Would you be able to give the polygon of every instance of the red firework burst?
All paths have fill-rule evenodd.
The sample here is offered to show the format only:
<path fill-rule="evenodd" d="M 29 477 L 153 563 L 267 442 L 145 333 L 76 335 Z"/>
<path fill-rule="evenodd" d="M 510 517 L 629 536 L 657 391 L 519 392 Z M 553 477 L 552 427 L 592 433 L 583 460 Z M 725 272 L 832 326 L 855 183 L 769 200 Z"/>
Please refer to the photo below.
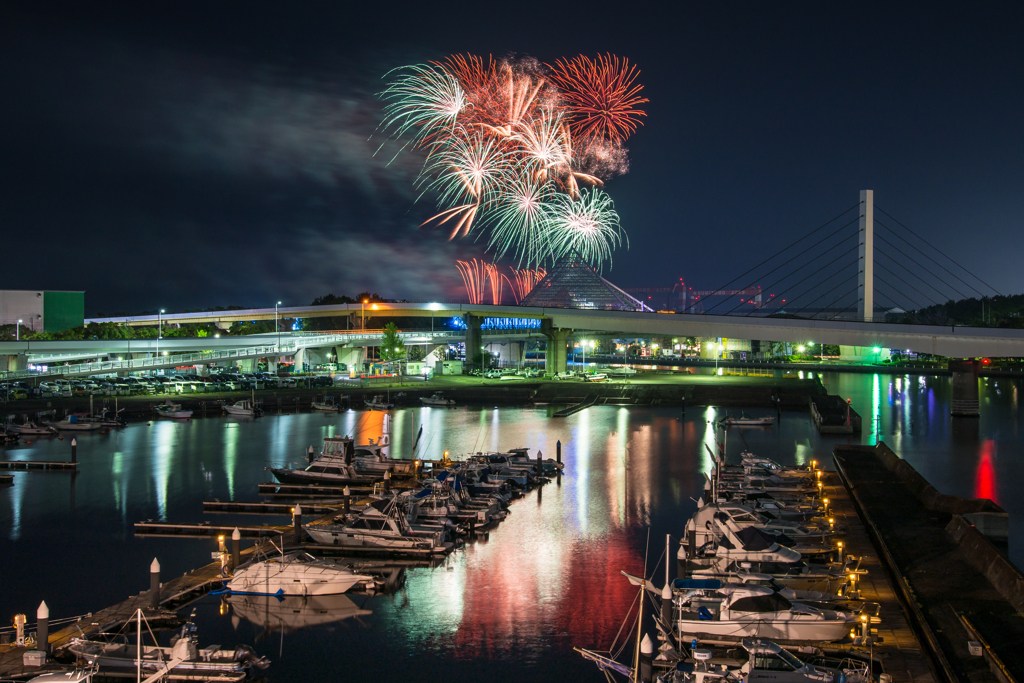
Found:
<path fill-rule="evenodd" d="M 627 59 L 608 54 L 593 59 L 582 55 L 570 60 L 558 59 L 551 67 L 551 80 L 562 89 L 567 111 L 571 118 L 571 131 L 576 139 L 583 142 L 600 139 L 621 143 L 642 123 L 638 117 L 647 115 L 638 106 L 649 101 L 640 95 L 644 86 L 634 83 L 640 71 L 629 63 Z"/>

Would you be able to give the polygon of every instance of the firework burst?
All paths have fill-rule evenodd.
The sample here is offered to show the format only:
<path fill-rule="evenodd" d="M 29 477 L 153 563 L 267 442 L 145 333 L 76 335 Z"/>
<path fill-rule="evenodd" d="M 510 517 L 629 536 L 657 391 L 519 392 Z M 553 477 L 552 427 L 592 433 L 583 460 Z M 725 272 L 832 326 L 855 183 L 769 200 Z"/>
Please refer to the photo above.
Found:
<path fill-rule="evenodd" d="M 488 250 L 500 257 L 511 253 L 520 267 L 536 268 L 574 250 L 600 269 L 625 238 L 610 198 L 602 190 L 605 180 L 628 169 L 623 142 L 640 124 L 641 86 L 635 82 L 639 71 L 626 60 L 610 55 L 557 60 L 552 67 L 531 59 L 497 60 L 469 55 L 452 55 L 441 61 L 399 69 L 388 74 L 389 83 L 380 96 L 385 102 L 382 127 L 405 147 L 419 149 L 426 157 L 417 185 L 437 198 L 439 212 L 423 224 L 446 225 L 451 228 L 449 239 L 470 235 L 486 238 Z M 501 280 L 495 269 L 493 278 L 482 271 L 473 277 L 491 281 L 492 294 L 500 298 Z M 469 262 L 459 262 L 464 279 L 471 270 Z M 467 279 L 471 300 L 476 298 Z M 518 300 L 521 288 L 513 286 Z"/>
<path fill-rule="evenodd" d="M 603 263 L 611 260 L 611 252 L 620 245 L 624 238 L 611 198 L 603 191 L 596 189 L 583 189 L 576 200 L 567 195 L 560 195 L 554 204 L 554 213 L 552 219 L 558 241 L 555 247 L 558 254 L 577 253 L 588 263 Z"/>
<path fill-rule="evenodd" d="M 649 101 L 640 95 L 642 86 L 634 82 L 640 71 L 625 59 L 608 54 L 593 59 L 582 55 L 570 60 L 558 59 L 552 67 L 552 80 L 563 90 L 567 109 L 573 118 L 572 131 L 578 140 L 605 140 L 621 143 L 634 132 L 641 123 L 638 118 L 647 114 L 637 107 Z"/>

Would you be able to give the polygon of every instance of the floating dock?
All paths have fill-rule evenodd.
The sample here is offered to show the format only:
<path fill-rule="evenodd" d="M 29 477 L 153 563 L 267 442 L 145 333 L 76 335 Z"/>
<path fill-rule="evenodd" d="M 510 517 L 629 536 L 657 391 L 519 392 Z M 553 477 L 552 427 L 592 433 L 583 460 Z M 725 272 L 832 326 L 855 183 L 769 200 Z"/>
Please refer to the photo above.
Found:
<path fill-rule="evenodd" d="M 78 462 L 60 461 L 39 461 L 17 460 L 2 460 L 0 463 L 0 470 L 62 470 L 66 471 L 77 470 Z"/>

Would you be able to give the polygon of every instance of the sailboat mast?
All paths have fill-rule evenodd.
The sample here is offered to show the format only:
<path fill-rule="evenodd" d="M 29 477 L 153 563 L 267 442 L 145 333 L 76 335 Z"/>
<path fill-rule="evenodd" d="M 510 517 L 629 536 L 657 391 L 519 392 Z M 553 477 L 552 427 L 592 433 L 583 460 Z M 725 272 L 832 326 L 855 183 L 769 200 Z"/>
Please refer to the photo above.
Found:
<path fill-rule="evenodd" d="M 645 597 L 646 585 L 646 580 L 642 580 L 640 588 L 639 609 L 637 624 L 637 630 L 635 651 L 633 673 L 633 679 L 634 683 L 639 683 L 639 663 L 641 642 L 642 624 L 643 606 Z"/>
<path fill-rule="evenodd" d="M 141 619 L 142 613 L 140 607 L 137 611 L 137 651 L 136 655 L 137 675 L 137 683 L 141 683 L 142 680 L 141 675 L 141 660 L 142 656 L 141 645 Z"/>

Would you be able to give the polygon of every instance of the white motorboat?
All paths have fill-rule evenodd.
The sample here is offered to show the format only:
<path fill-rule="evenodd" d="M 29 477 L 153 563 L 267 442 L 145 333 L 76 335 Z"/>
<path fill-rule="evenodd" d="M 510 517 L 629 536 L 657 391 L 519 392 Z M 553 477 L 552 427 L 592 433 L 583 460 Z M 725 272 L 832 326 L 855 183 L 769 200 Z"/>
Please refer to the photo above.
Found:
<path fill-rule="evenodd" d="M 323 412 L 340 412 L 342 409 L 340 404 L 336 403 L 333 396 L 324 396 L 317 400 L 313 400 L 311 406 L 313 410 Z"/>
<path fill-rule="evenodd" d="M 725 426 L 769 426 L 775 424 L 776 418 L 768 416 L 764 417 L 751 417 L 742 412 L 740 416 L 732 416 L 728 415 L 720 420 L 719 424 Z"/>
<path fill-rule="evenodd" d="M 223 408 L 228 415 L 246 417 L 258 417 L 263 414 L 263 410 L 259 406 L 254 405 L 253 401 L 247 399 L 238 401 L 232 405 L 224 405 Z"/>
<path fill-rule="evenodd" d="M 239 568 L 227 583 L 227 590 L 233 593 L 248 593 L 260 595 L 290 595 L 309 596 L 332 595 L 345 593 L 358 584 L 373 584 L 373 577 L 354 573 L 350 570 L 331 562 L 319 560 L 304 552 L 299 552 L 253 561 Z"/>
<path fill-rule="evenodd" d="M 28 680 L 27 683 L 90 683 L 98 673 L 97 667 L 88 667 L 86 668 L 77 668 L 70 671 L 62 671 L 46 673 Z"/>
<path fill-rule="evenodd" d="M 396 498 L 373 501 L 357 518 L 346 524 L 317 524 L 307 525 L 302 528 L 318 543 L 375 552 L 414 555 L 444 555 L 453 548 L 452 544 L 444 540 L 445 532 L 444 528 L 428 532 L 418 532 L 412 528 L 405 516 L 399 512 Z"/>
<path fill-rule="evenodd" d="M 455 406 L 455 400 L 445 398 L 442 392 L 435 392 L 431 397 L 421 397 L 420 400 L 423 405 L 432 406 L 440 406 L 444 407 Z"/>
<path fill-rule="evenodd" d="M 867 663 L 849 658 L 840 660 L 817 657 L 814 663 L 801 660 L 777 644 L 767 640 L 744 638 L 740 642 L 750 657 L 742 664 L 731 657 L 716 660 L 711 649 L 695 648 L 690 653 L 692 661 L 681 661 L 657 678 L 658 683 L 841 683 L 846 680 L 852 683 L 870 683 Z M 585 659 L 595 662 L 602 671 L 615 671 L 630 680 L 639 680 L 632 667 L 610 658 L 606 654 L 577 648 Z"/>
<path fill-rule="evenodd" d="M 364 405 L 371 410 L 390 410 L 394 408 L 394 403 L 388 400 L 387 401 L 383 395 L 375 395 L 372 400 L 364 400 Z"/>
<path fill-rule="evenodd" d="M 6 425 L 6 431 L 22 435 L 54 435 L 58 433 L 55 427 L 48 425 L 40 425 L 31 421 L 20 424 L 10 423 Z"/>
<path fill-rule="evenodd" d="M 793 549 L 779 544 L 779 538 L 756 528 L 748 527 L 736 532 L 727 527 L 720 527 L 717 535 L 702 546 L 696 546 L 692 529 L 688 530 L 687 537 L 680 545 L 677 555 L 680 576 L 690 576 L 704 579 L 727 580 L 732 574 L 742 571 L 769 575 L 794 588 L 810 590 L 828 589 L 843 582 L 849 571 L 849 561 L 844 565 L 821 563 L 810 564 L 804 561 L 800 553 Z M 691 544 L 688 550 L 686 542 Z"/>
<path fill-rule="evenodd" d="M 328 624 L 351 618 L 371 615 L 373 611 L 360 608 L 347 595 L 287 596 L 283 597 L 247 594 L 236 594 L 227 598 L 234 614 L 270 632 L 279 633 L 290 633 L 303 628 Z"/>
<path fill-rule="evenodd" d="M 693 637 L 762 638 L 778 641 L 829 642 L 842 639 L 859 621 L 855 613 L 821 609 L 800 603 L 794 603 L 768 587 L 748 584 L 725 584 L 718 580 L 680 579 L 673 582 L 673 626 L 680 641 L 686 641 Z M 636 585 L 641 585 L 642 579 L 626 576 Z"/>
<path fill-rule="evenodd" d="M 193 410 L 183 410 L 181 404 L 173 403 L 165 403 L 158 405 L 154 408 L 158 416 L 176 419 L 184 419 L 189 418 L 193 415 Z"/>
<path fill-rule="evenodd" d="M 604 373 L 610 376 L 632 376 L 637 374 L 637 370 L 629 366 L 619 366 L 617 367 L 610 367 L 604 370 Z"/>
<path fill-rule="evenodd" d="M 833 530 L 812 525 L 770 518 L 760 514 L 748 507 L 734 502 L 720 502 L 700 506 L 686 526 L 687 530 L 696 533 L 696 545 L 701 546 L 710 541 L 725 527 L 736 533 L 748 527 L 760 529 L 774 536 L 783 535 L 794 542 L 779 543 L 796 550 L 803 555 L 819 552 L 830 553 L 834 551 L 834 546 L 831 542 L 835 535 Z"/>
<path fill-rule="evenodd" d="M 104 426 L 100 423 L 80 421 L 76 415 L 70 415 L 62 421 L 46 423 L 60 431 L 87 432 L 101 430 Z"/>
<path fill-rule="evenodd" d="M 122 638 L 109 642 L 101 642 L 78 638 L 73 639 L 67 649 L 73 654 L 104 671 L 122 675 L 127 673 L 134 677 L 137 669 L 141 670 L 147 677 L 158 672 L 165 672 L 174 677 L 185 677 L 199 679 L 216 677 L 220 681 L 240 681 L 246 678 L 251 668 L 264 669 L 269 663 L 268 659 L 256 657 L 251 649 L 244 645 L 232 650 L 220 650 L 217 645 L 202 649 L 198 647 L 195 626 L 191 620 L 182 627 L 181 632 L 172 638 L 170 647 L 143 644 L 140 649 L 135 638 Z"/>

